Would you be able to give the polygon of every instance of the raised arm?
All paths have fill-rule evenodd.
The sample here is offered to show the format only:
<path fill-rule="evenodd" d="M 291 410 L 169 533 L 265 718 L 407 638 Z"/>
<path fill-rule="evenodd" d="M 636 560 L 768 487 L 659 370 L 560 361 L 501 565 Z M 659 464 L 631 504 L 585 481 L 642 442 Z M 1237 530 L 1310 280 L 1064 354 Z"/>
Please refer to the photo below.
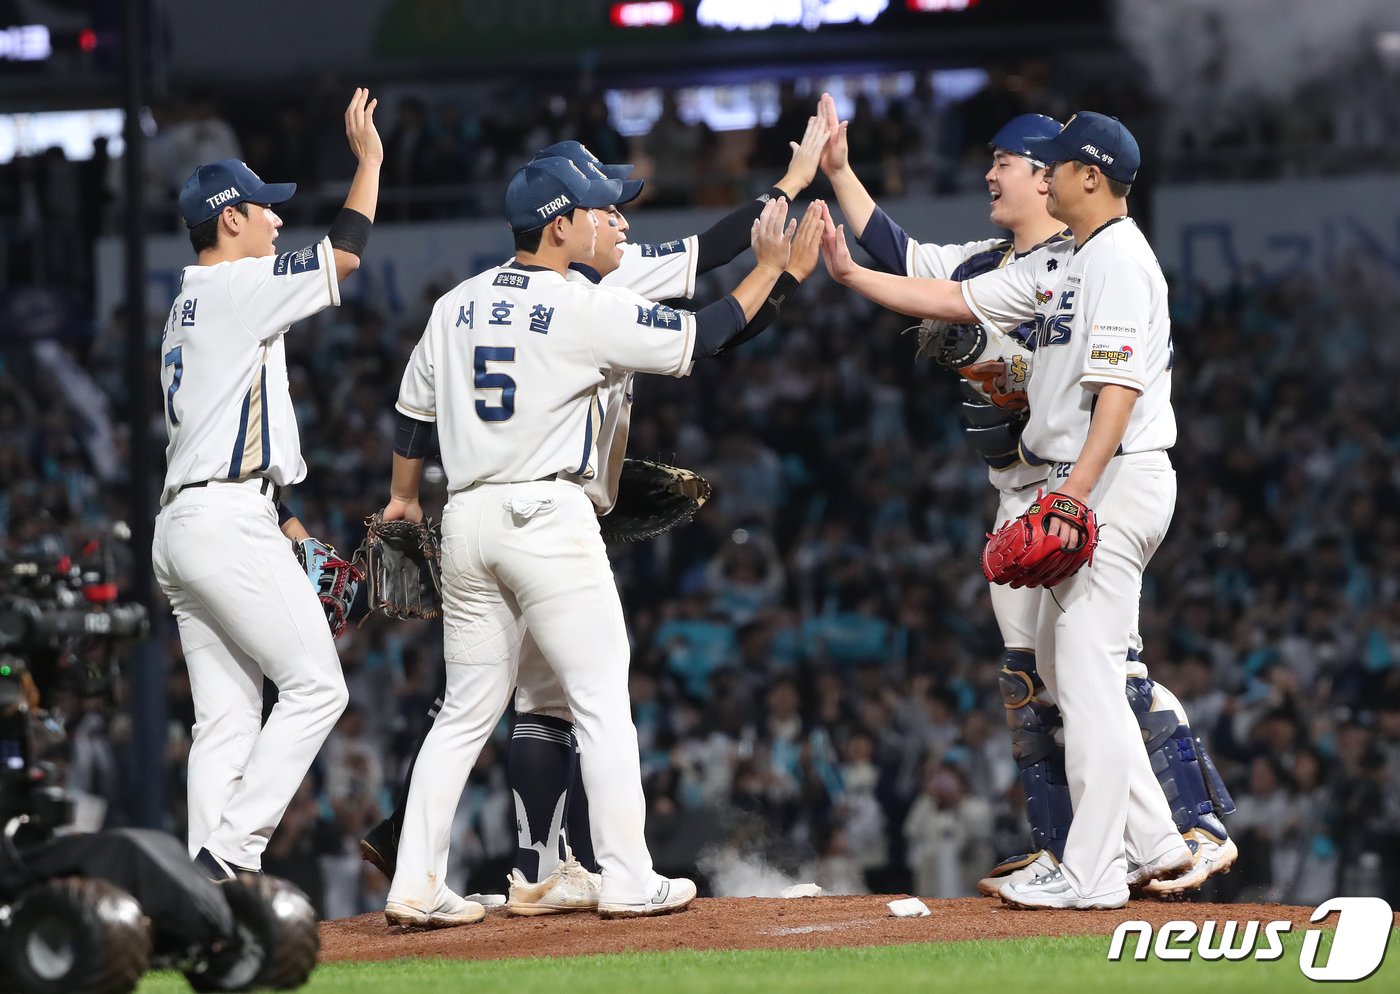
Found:
<path fill-rule="evenodd" d="M 845 218 L 855 236 L 861 238 L 877 205 L 849 163 L 847 133 L 849 122 L 839 121 L 834 100 L 829 93 L 823 93 L 818 105 L 818 116 L 824 123 L 828 138 L 820 160 L 821 169 L 831 184 Z"/>
<path fill-rule="evenodd" d="M 792 202 L 813 181 L 830 139 L 829 122 L 819 114 L 810 118 L 801 142 L 790 141 L 792 156 L 787 172 L 775 185 Z"/>
<path fill-rule="evenodd" d="M 347 138 L 358 165 L 342 210 L 333 223 L 329 235 L 333 249 L 337 280 L 341 280 L 359 268 L 362 255 L 376 211 L 384 152 L 382 143 L 372 118 L 378 99 L 371 99 L 367 88 L 357 88 L 345 112 Z"/>
<path fill-rule="evenodd" d="M 828 209 L 823 206 L 824 232 L 822 242 L 823 259 L 832 278 L 877 303 L 892 310 L 915 317 L 939 319 L 956 323 L 969 323 L 978 320 L 963 298 L 961 284 L 955 281 L 899 276 L 874 270 L 858 265 L 851 256 L 843 225 L 836 225 Z"/>
<path fill-rule="evenodd" d="M 810 119 L 801 143 L 792 142 L 793 156 L 787 172 L 777 185 L 761 197 L 740 206 L 723 217 L 703 233 L 696 236 L 696 273 L 702 274 L 728 263 L 750 246 L 753 225 L 768 204 L 780 196 L 791 202 L 814 178 L 828 136 L 825 121 L 815 116 Z"/>

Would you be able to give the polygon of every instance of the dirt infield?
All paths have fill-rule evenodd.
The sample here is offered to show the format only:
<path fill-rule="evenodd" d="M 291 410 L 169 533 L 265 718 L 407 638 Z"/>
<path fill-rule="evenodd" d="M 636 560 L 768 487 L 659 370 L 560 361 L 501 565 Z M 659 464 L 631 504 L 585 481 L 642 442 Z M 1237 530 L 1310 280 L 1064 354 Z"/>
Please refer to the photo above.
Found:
<path fill-rule="evenodd" d="M 1014 911 L 993 899 L 924 900 L 933 914 L 919 919 L 895 919 L 885 905 L 899 895 L 784 899 L 737 898 L 701 899 L 683 914 L 641 920 L 603 921 L 592 913 L 521 919 L 494 908 L 479 925 L 428 932 L 391 929 L 378 913 L 323 923 L 321 962 L 426 957 L 473 959 L 599 954 L 628 951 L 794 949 L 1086 934 L 1110 935 L 1120 922 L 1138 919 L 1158 924 L 1173 919 L 1291 920 L 1296 930 L 1308 924 L 1312 908 L 1253 904 L 1223 905 L 1135 901 L 1123 910 L 1087 912 Z"/>

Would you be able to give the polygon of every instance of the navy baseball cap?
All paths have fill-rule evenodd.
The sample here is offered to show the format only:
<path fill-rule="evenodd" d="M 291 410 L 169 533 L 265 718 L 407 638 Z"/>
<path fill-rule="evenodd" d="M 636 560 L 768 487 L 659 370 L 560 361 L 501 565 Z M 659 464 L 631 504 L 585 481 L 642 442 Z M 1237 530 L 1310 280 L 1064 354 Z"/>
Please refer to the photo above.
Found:
<path fill-rule="evenodd" d="M 601 178 L 623 181 L 622 194 L 613 204 L 622 204 L 630 202 L 640 195 L 644 181 L 629 179 L 634 168 L 632 164 L 604 164 L 586 146 L 575 140 L 566 140 L 554 144 L 537 152 L 534 158 L 562 157 L 572 162 L 590 178 Z"/>
<path fill-rule="evenodd" d="M 188 228 L 192 228 L 218 215 L 224 207 L 246 201 L 268 205 L 280 204 L 290 199 L 296 191 L 296 183 L 266 184 L 243 161 L 230 158 L 198 166 L 182 186 L 178 200 L 179 210 Z"/>
<path fill-rule="evenodd" d="M 605 208 L 620 202 L 623 181 L 588 176 L 566 157 L 535 158 L 515 173 L 509 183 L 505 195 L 505 215 L 513 231 L 522 232 L 541 228 L 558 215 L 568 213 L 577 208 Z"/>
<path fill-rule="evenodd" d="M 1012 119 L 1002 126 L 993 136 L 987 147 L 992 151 L 1001 150 L 1033 160 L 1038 165 L 1042 166 L 1046 164 L 1028 151 L 1026 144 L 1027 140 L 1051 137 L 1059 133 L 1063 125 L 1053 118 L 1040 114 L 1023 114 Z"/>
<path fill-rule="evenodd" d="M 1025 142 L 1030 155 L 1045 163 L 1075 160 L 1098 166 L 1108 178 L 1127 184 L 1132 183 L 1141 164 L 1139 146 L 1132 134 L 1118 119 L 1093 112 L 1080 112 L 1072 116 L 1056 136 L 1032 139 Z"/>

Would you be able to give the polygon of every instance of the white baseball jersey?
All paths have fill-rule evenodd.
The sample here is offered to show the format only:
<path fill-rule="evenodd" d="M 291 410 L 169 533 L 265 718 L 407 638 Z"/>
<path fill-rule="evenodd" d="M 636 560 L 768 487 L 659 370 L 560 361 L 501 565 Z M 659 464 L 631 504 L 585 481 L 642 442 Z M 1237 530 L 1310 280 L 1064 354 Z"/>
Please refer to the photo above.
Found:
<path fill-rule="evenodd" d="M 685 239 L 653 245 L 625 244 L 620 268 L 602 279 L 601 286 L 623 288 L 653 300 L 693 297 L 696 274 L 696 237 L 690 236 Z M 595 476 L 584 485 L 587 493 L 601 514 L 607 514 L 615 504 L 629 436 L 633 397 L 633 373 L 608 371 L 598 393 L 603 412 L 596 440 L 597 459 Z M 568 277 L 574 281 L 590 282 L 586 276 L 571 269 Z"/>
<path fill-rule="evenodd" d="M 265 476 L 280 486 L 298 482 L 305 477 L 295 413 L 289 393 L 283 337 L 290 325 L 341 301 L 329 238 L 306 248 L 265 257 L 185 267 L 162 337 L 162 390 L 168 432 L 167 469 L 161 501 L 164 507 L 184 484 Z"/>
<path fill-rule="evenodd" d="M 691 298 L 695 291 L 698 256 L 698 237 L 693 235 L 683 239 L 657 243 L 624 243 L 623 256 L 618 269 L 603 278 L 602 286 L 625 288 L 654 301 L 675 298 Z"/>
<path fill-rule="evenodd" d="M 945 279 L 958 279 L 953 274 L 958 267 L 981 253 L 1000 249 L 1006 245 L 1005 239 L 987 239 L 958 244 L 935 245 L 916 241 L 911 238 L 907 244 L 905 264 L 907 275 L 920 278 Z M 1005 253 L 1014 257 L 1014 253 Z"/>
<path fill-rule="evenodd" d="M 1099 387 L 1107 383 L 1128 386 L 1140 392 L 1122 439 L 1123 454 L 1169 449 L 1176 440 L 1176 424 L 1170 401 L 1172 350 L 1166 283 L 1154 253 L 1133 220 L 1124 217 L 1103 227 L 1061 264 L 1047 247 L 1016 266 L 991 272 L 962 284 L 963 297 L 980 322 L 1006 331 L 1032 318 L 1036 327 L 1036 361 L 1028 392 L 1031 416 L 1021 440 L 1027 460 L 1069 464 L 1078 459 L 1087 435 Z"/>
<path fill-rule="evenodd" d="M 624 289 L 595 287 L 585 280 L 575 282 L 551 270 L 515 264 L 494 268 L 464 282 L 439 299 L 403 376 L 397 410 L 417 420 L 436 421 L 449 489 L 455 492 L 477 483 L 525 482 L 561 473 L 591 481 L 598 473 L 597 437 L 606 410 L 598 393 L 608 370 L 682 375 L 690 365 L 695 335 L 695 315 L 656 304 Z"/>

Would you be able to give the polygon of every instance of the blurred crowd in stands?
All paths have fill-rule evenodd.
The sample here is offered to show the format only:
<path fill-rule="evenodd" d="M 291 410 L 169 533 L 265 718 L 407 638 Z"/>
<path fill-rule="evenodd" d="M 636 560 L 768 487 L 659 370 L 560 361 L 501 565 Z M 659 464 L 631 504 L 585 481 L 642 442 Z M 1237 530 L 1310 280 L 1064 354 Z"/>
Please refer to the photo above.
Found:
<path fill-rule="evenodd" d="M 646 202 L 661 206 L 729 206 L 767 187 L 774 170 L 783 168 L 824 86 L 835 86 L 850 120 L 851 160 L 876 195 L 943 194 L 981 190 L 987 137 L 1017 113 L 1036 112 L 1063 118 L 1087 105 L 1127 121 L 1144 144 L 1145 171 L 1138 189 L 1163 180 L 1242 178 L 1386 168 L 1400 163 L 1392 101 L 1344 97 L 1372 93 L 1345 80 L 1310 88 L 1299 100 L 1213 105 L 1210 114 L 1173 115 L 1162 110 L 1133 77 L 1113 72 L 1113 86 L 1103 86 L 1088 66 L 1035 59 L 987 70 L 985 86 L 958 98 L 936 92 L 930 72 L 911 74 L 905 87 L 863 78 L 786 81 L 762 99 L 750 92 L 765 124 L 741 130 L 713 131 L 700 119 L 699 104 L 679 88 L 661 91 L 659 115 L 645 134 L 625 137 L 612 119 L 604 92 L 585 80 L 576 88 L 509 87 L 475 94 L 443 83 L 391 88 L 377 115 L 387 152 L 380 215 L 383 220 L 425 220 L 480 216 L 494 211 L 501 182 L 538 149 L 564 138 L 579 138 L 604 160 L 636 162 L 639 176 L 652 180 Z M 343 141 L 344 81 L 327 75 L 300 88 L 253 91 L 220 101 L 205 91 L 171 96 L 152 105 L 154 131 L 146 148 L 144 193 L 151 230 L 178 230 L 173 196 L 195 165 L 224 157 L 241 157 L 266 178 L 295 179 L 302 193 L 286 210 L 288 224 L 329 223 L 355 165 Z M 91 239 L 122 228 L 120 163 L 99 138 L 91 159 L 73 162 L 56 146 L 0 165 L 0 286 L 47 282 L 91 286 Z"/>
<path fill-rule="evenodd" d="M 634 643 L 631 692 L 643 752 L 653 853 L 663 870 L 696 872 L 714 888 L 741 893 L 759 880 L 815 881 L 831 891 L 965 895 L 995 858 L 1022 850 L 1028 838 L 996 680 L 1001 648 L 976 558 L 996 503 L 982 463 L 965 449 L 956 418 L 958 393 L 950 376 L 914 359 L 906 322 L 819 278 L 788 305 L 779 328 L 687 379 L 639 381 L 630 452 L 694 465 L 714 481 L 717 496 L 689 528 L 613 552 Z M 1357 267 L 1320 284 L 1306 279 L 1208 294 L 1175 288 L 1180 495 L 1173 531 L 1148 572 L 1141 623 L 1152 673 L 1178 693 L 1233 789 L 1240 811 L 1228 820 L 1243 853 L 1234 873 L 1208 887 L 1208 897 L 1312 903 L 1336 893 L 1400 895 L 1400 532 L 1397 436 L 1389 396 L 1400 361 L 1400 336 L 1377 335 L 1373 317 L 1400 299 L 1396 284 Z M 399 772 L 441 682 L 440 627 L 373 619 L 351 629 L 340 644 L 353 701 L 270 847 L 264 866 L 302 882 L 332 915 L 378 907 L 383 885 L 358 859 L 355 840 L 389 809 Z M 7 481 L 0 516 L 11 555 L 98 530 L 120 515 L 128 438 L 102 426 L 105 405 L 124 401 L 112 330 L 72 357 L 46 349 L 5 351 L 0 460 Z M 369 309 L 341 308 L 304 322 L 286 340 L 310 476 L 288 499 L 312 531 L 348 551 L 360 541 L 363 515 L 384 501 L 396 381 L 431 301 L 397 323 Z M 456 828 L 457 883 L 471 890 L 500 891 L 515 844 L 512 801 L 504 776 L 505 723 L 474 774 Z M 104 804 L 110 825 L 130 817 L 129 728 L 93 702 L 69 701 L 77 717 L 69 770 L 75 785 Z M 156 627 L 169 665 L 171 830 L 182 830 L 183 760 L 193 713 L 173 624 L 162 618 Z"/>
<path fill-rule="evenodd" d="M 976 558 L 996 504 L 983 464 L 962 444 L 954 380 L 914 358 L 907 321 L 815 277 L 765 336 L 687 379 L 639 381 L 630 452 L 696 467 L 714 482 L 717 496 L 690 527 L 613 553 L 634 643 L 631 688 L 649 801 L 648 831 L 660 870 L 692 873 L 718 892 L 749 893 L 774 881 L 816 881 L 829 891 L 966 895 L 996 858 L 1024 850 L 1029 839 L 996 680 L 1001 646 Z M 1400 304 L 1395 276 L 1359 263 L 1326 279 L 1173 290 L 1180 497 L 1171 534 L 1148 572 L 1141 623 L 1151 673 L 1178 693 L 1236 796 L 1240 864 L 1206 889 L 1210 898 L 1314 903 L 1338 893 L 1400 896 L 1400 613 L 1400 439 L 1391 396 L 1400 364 L 1400 339 L 1376 323 Z M 50 153 L 0 166 L 3 268 L 12 312 L 36 283 L 66 286 L 83 332 L 0 348 L 0 524 L 9 556 L 74 544 L 138 513 L 125 498 L 131 439 L 117 419 L 125 398 L 121 312 L 92 325 L 88 300 L 91 238 L 113 204 L 113 168 L 100 153 L 88 164 Z M 650 135 L 627 141 L 610 125 L 602 97 L 550 97 L 482 110 L 406 97 L 380 113 L 387 150 L 385 219 L 416 220 L 480 212 L 469 177 L 491 189 L 536 147 L 579 136 L 606 160 L 636 159 L 646 174 L 680 178 L 657 189 L 654 203 L 726 205 L 748 194 L 750 168 L 769 182 L 810 114 L 811 96 L 792 94 L 774 126 L 735 139 L 680 120 L 672 99 Z M 359 858 L 355 841 L 391 807 L 398 776 L 441 681 L 440 626 L 374 619 L 352 627 L 340 645 L 353 700 L 269 848 L 264 867 L 300 882 L 330 916 L 379 908 L 385 885 Z M 440 286 L 395 319 L 362 305 L 326 312 L 296 327 L 286 341 L 309 476 L 288 498 L 309 529 L 348 553 L 362 538 L 361 518 L 386 500 L 393 400 L 404 363 Z M 984 136 L 1022 109 L 1066 113 L 1074 104 L 1046 91 L 1031 66 L 957 106 L 856 103 L 851 152 L 880 194 L 976 189 L 985 166 Z M 240 153 L 266 177 L 294 179 L 309 191 L 347 176 L 338 84 L 257 117 L 200 99 L 158 115 L 147 194 L 161 208 L 196 162 Z M 456 887 L 499 892 L 516 844 L 502 726 L 473 775 L 455 827 Z M 129 824 L 134 783 L 129 723 L 96 700 L 70 700 L 69 775 L 94 823 Z M 162 616 L 155 629 L 169 667 L 168 828 L 183 832 L 183 769 L 193 711 L 173 622 Z M 1106 108 L 1129 117 L 1148 110 L 1126 89 Z"/>

